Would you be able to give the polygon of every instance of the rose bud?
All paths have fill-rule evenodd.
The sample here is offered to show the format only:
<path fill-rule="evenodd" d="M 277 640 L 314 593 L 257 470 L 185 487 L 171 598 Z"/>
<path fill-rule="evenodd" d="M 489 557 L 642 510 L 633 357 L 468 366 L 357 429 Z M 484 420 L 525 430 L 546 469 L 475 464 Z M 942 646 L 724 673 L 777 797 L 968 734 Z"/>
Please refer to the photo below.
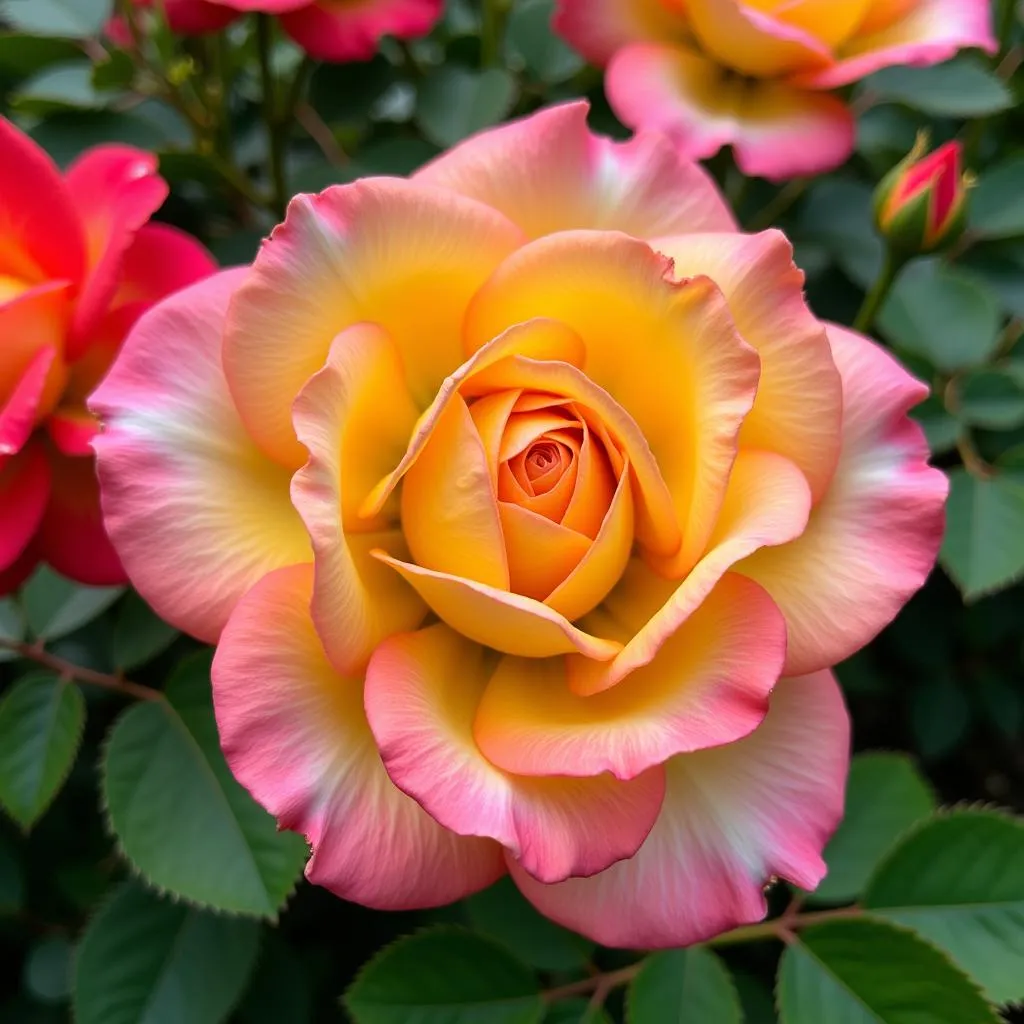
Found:
<path fill-rule="evenodd" d="M 971 183 L 970 176 L 961 171 L 961 145 L 957 142 L 949 142 L 927 156 L 922 156 L 927 147 L 927 139 L 922 135 L 910 154 L 882 180 L 875 194 L 875 215 L 878 229 L 893 249 L 904 254 L 925 254 L 949 247 L 961 236 L 966 222 L 967 193 Z"/>

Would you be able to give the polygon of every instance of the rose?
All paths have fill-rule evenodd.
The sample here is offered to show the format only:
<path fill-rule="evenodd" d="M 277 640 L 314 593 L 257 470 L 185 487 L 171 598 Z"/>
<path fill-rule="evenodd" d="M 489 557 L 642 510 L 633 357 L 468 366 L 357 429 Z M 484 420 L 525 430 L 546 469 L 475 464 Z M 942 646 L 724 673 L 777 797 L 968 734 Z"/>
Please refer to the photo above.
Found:
<path fill-rule="evenodd" d="M 202 34 L 219 31 L 247 11 L 276 15 L 283 30 L 312 57 L 320 60 L 341 62 L 370 59 L 376 53 L 382 36 L 393 35 L 402 39 L 419 37 L 428 33 L 442 14 L 443 0 L 326 0 L 161 0 L 170 30 L 182 34 Z M 129 46 L 132 41 L 129 29 L 120 16 L 108 21 L 106 32 L 118 45 Z M 132 0 L 134 6 L 145 9 L 155 6 L 154 0 Z"/>
<path fill-rule="evenodd" d="M 133 320 L 158 298 L 213 271 L 214 264 L 199 242 L 169 226 L 146 223 L 168 194 L 153 155 L 121 144 L 88 149 L 61 175 L 44 151 L 6 120 L 0 118 L 0 594 L 18 586 L 41 557 L 70 578 L 94 585 L 124 582 L 123 570 L 103 531 L 90 446 L 97 425 L 84 406 L 87 395 L 104 374 Z"/>
<path fill-rule="evenodd" d="M 656 128 L 672 132 L 691 158 L 706 158 L 730 143 L 742 172 L 776 180 L 828 171 L 845 161 L 853 150 L 855 125 L 846 103 L 827 92 L 893 64 L 930 65 L 946 60 L 962 48 L 977 47 L 994 53 L 998 45 L 991 32 L 988 0 L 634 0 L 559 0 L 554 28 L 593 63 L 607 67 L 606 90 L 615 113 L 631 128 Z"/>
<path fill-rule="evenodd" d="M 741 235 L 707 177 L 656 133 L 621 144 L 588 133 L 585 105 L 573 103 L 482 134 L 405 180 L 373 178 L 295 199 L 251 268 L 228 271 L 169 300 L 141 321 L 92 405 L 106 424 L 96 441 L 108 527 L 135 583 L 166 619 L 217 646 L 213 691 L 223 746 L 234 773 L 285 827 L 305 832 L 314 847 L 308 877 L 353 901 L 384 908 L 439 905 L 487 885 L 507 869 L 540 911 L 607 944 L 651 947 L 691 942 L 764 912 L 762 885 L 775 874 L 812 889 L 825 871 L 820 851 L 841 815 L 848 749 L 848 718 L 828 667 L 872 638 L 927 576 L 941 539 L 946 479 L 927 465 L 923 433 L 905 414 L 927 391 L 867 339 L 813 318 L 782 234 Z"/>
<path fill-rule="evenodd" d="M 961 237 L 967 221 L 967 200 L 970 177 L 961 171 L 961 145 L 953 140 L 927 156 L 927 139 L 922 135 L 908 156 L 889 172 L 876 189 L 874 202 L 876 227 L 896 253 L 904 257 L 932 252 L 950 247 Z"/>

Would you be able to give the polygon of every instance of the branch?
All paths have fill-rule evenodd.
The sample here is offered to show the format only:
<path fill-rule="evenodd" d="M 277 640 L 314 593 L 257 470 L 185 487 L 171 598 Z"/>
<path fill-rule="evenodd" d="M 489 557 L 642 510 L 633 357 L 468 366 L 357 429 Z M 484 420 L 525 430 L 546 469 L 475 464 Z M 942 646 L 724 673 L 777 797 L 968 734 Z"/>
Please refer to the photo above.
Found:
<path fill-rule="evenodd" d="M 116 675 L 99 672 L 73 663 L 49 653 L 36 645 L 0 638 L 0 647 L 14 652 L 24 659 L 30 660 L 55 672 L 64 677 L 86 684 L 98 686 L 136 699 L 147 700 L 163 700 L 163 695 L 159 690 L 124 679 Z"/>

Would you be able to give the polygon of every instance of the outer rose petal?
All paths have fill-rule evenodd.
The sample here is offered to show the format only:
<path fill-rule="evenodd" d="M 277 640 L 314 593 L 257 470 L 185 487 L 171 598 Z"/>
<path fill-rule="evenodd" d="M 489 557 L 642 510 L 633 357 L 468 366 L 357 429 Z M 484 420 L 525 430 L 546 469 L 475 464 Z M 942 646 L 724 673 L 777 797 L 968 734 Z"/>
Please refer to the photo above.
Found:
<path fill-rule="evenodd" d="M 280 15 L 281 27 L 311 56 L 320 60 L 338 62 L 368 60 L 377 52 L 381 38 L 387 34 L 402 39 L 416 38 L 427 34 L 441 16 L 444 0 L 358 0 L 339 3 L 335 0 L 318 0 Z M 260 9 L 266 9 L 266 3 L 260 2 Z"/>
<path fill-rule="evenodd" d="M 52 480 L 50 497 L 38 531 L 36 544 L 40 557 L 64 576 L 90 586 L 110 586 L 127 582 L 127 576 L 105 530 L 101 513 L 99 485 L 93 457 L 71 457 L 52 451 L 49 455 Z"/>
<path fill-rule="evenodd" d="M 842 817 L 849 739 L 849 722 L 839 689 L 828 671 L 809 676 L 782 680 L 774 691 L 766 720 L 752 735 L 735 743 L 674 758 L 667 764 L 668 784 L 662 815 L 637 855 L 589 879 L 571 879 L 556 885 L 541 885 L 510 859 L 510 868 L 517 885 L 542 913 L 606 946 L 650 949 L 689 945 L 764 916 L 766 908 L 762 888 L 775 874 L 812 890 L 826 873 L 821 850 Z"/>
<path fill-rule="evenodd" d="M 157 173 L 157 155 L 129 146 L 113 144 L 94 147 L 77 159 L 67 170 L 65 180 L 86 233 L 89 272 L 77 304 L 67 355 L 69 361 L 74 360 L 88 342 L 90 332 L 106 310 L 117 288 L 124 257 L 137 232 L 160 206 L 168 193 L 168 185 Z"/>
<path fill-rule="evenodd" d="M 311 614 L 332 664 L 345 675 L 361 673 L 375 646 L 386 636 L 417 627 L 427 611 L 422 601 L 396 574 L 369 556 L 370 549 L 383 546 L 405 558 L 408 552 L 401 533 L 388 515 L 361 521 L 355 509 L 380 474 L 399 458 L 417 413 L 405 388 L 399 356 L 388 336 L 376 325 L 359 324 L 341 332 L 332 345 L 325 367 L 308 381 L 293 404 L 296 434 L 309 451 L 309 460 L 291 479 L 292 500 L 310 535 L 316 564 Z"/>
<path fill-rule="evenodd" d="M 462 835 L 486 836 L 500 841 L 532 876 L 551 883 L 575 875 L 591 875 L 635 853 L 657 819 L 664 791 L 664 777 L 659 765 L 627 784 L 605 775 L 579 780 L 518 777 L 499 770 L 484 758 L 473 739 L 473 716 L 494 664 L 482 648 L 441 624 L 385 641 L 374 654 L 367 672 L 365 699 L 367 715 L 386 768 L 395 784 L 415 798 L 436 820 Z M 549 661 L 528 663 L 542 674 Z"/>
<path fill-rule="evenodd" d="M 495 267 L 522 241 L 518 229 L 493 209 L 447 191 L 395 179 L 373 178 L 331 188 L 317 196 L 297 196 L 289 205 L 287 217 L 264 244 L 231 307 L 224 347 L 224 365 L 231 392 L 249 431 L 267 453 L 293 470 L 305 460 L 291 424 L 291 402 L 304 382 L 322 366 L 333 338 L 344 328 L 360 322 L 376 322 L 388 332 L 403 358 L 408 386 L 421 407 L 428 405 L 445 376 L 463 362 L 461 326 L 468 301 Z"/>
<path fill-rule="evenodd" d="M 498 209 L 533 239 L 559 230 L 588 229 L 619 230 L 640 238 L 704 231 L 735 231 L 733 216 L 707 173 L 697 164 L 684 158 L 676 146 L 660 132 L 641 133 L 624 143 L 593 134 L 587 126 L 588 103 L 573 102 L 542 110 L 531 116 L 472 136 L 415 173 L 414 180 L 445 186 Z"/>
<path fill-rule="evenodd" d="M 486 839 L 460 837 L 447 830 L 392 784 L 383 767 L 363 710 L 362 682 L 337 676 L 324 655 L 309 613 L 313 567 L 295 566 L 273 571 L 257 583 L 238 604 L 224 632 L 213 665 L 214 702 L 222 746 L 233 773 L 283 826 L 304 833 L 314 849 L 306 877 L 340 896 L 377 909 L 407 909 L 445 904 L 481 889 L 503 874 L 499 845 Z"/>
<path fill-rule="evenodd" d="M 747 6 L 742 0 L 686 0 L 687 17 L 704 50 L 726 67 L 752 77 L 770 77 L 801 69 L 829 64 L 831 56 L 828 49 L 815 36 Z"/>
<path fill-rule="evenodd" d="M 46 430 L 58 451 L 67 456 L 84 457 L 91 458 L 93 454 L 92 443 L 100 428 L 99 421 L 83 406 L 69 405 L 58 408 L 46 420 Z"/>
<path fill-rule="evenodd" d="M 24 551 L 12 564 L 0 570 L 0 596 L 8 594 L 18 589 L 32 574 L 38 564 L 39 558 L 35 545 L 31 542 Z"/>
<path fill-rule="evenodd" d="M 774 229 L 757 235 L 732 234 L 694 234 L 656 240 L 651 244 L 672 259 L 678 275 L 706 274 L 724 293 L 741 336 L 757 351 L 761 361 L 761 374 L 754 403 L 738 437 L 741 447 L 775 452 L 791 460 L 807 478 L 815 501 L 826 491 L 838 460 L 842 406 L 842 388 L 823 324 L 810 312 L 803 295 L 804 274 L 792 263 L 793 248 L 782 233 Z"/>
<path fill-rule="evenodd" d="M 114 368 L 90 400 L 90 408 L 106 425 L 95 441 L 106 526 L 136 587 L 164 619 L 202 639 L 215 641 L 239 597 L 269 569 L 311 559 L 308 535 L 289 499 L 288 473 L 265 459 L 248 436 L 231 401 L 221 367 L 221 341 L 228 302 L 248 271 L 225 271 L 173 295 L 146 314 L 133 329 Z"/>
<path fill-rule="evenodd" d="M 559 0 L 552 23 L 555 32 L 562 36 L 591 63 L 602 67 L 621 46 L 637 41 L 686 38 L 688 31 L 681 7 L 678 13 L 671 11 L 670 4 L 660 0 Z"/>
<path fill-rule="evenodd" d="M 605 82 L 610 104 L 623 122 L 633 128 L 661 129 L 674 137 L 685 155 L 696 160 L 713 156 L 723 145 L 732 144 L 738 167 L 746 174 L 776 181 L 830 170 L 841 164 L 853 151 L 855 122 L 847 107 L 835 97 L 807 92 L 778 80 L 738 81 L 718 65 L 684 46 L 635 44 L 620 51 L 611 62 Z"/>
<path fill-rule="evenodd" d="M 70 195 L 56 167 L 45 151 L 16 128 L 6 118 L 0 118 L 0 273 L 23 279 L 32 285 L 48 279 L 61 279 L 77 285 L 85 272 L 86 256 L 84 235 Z"/>
<path fill-rule="evenodd" d="M 839 464 L 830 490 L 812 512 L 807 528 L 796 540 L 775 549 L 759 551 L 735 569 L 763 584 L 786 616 L 789 641 L 787 673 L 809 672 L 841 661 L 873 638 L 924 582 L 935 561 L 944 528 L 944 504 L 949 484 L 943 473 L 927 466 L 928 448 L 921 428 L 905 414 L 925 397 L 929 389 L 908 375 L 893 358 L 866 338 L 830 324 L 829 337 L 843 384 L 843 442 Z"/>
<path fill-rule="evenodd" d="M 811 88 L 831 89 L 856 81 L 881 68 L 892 65 L 924 66 L 944 62 L 962 48 L 978 47 L 991 54 L 998 50 L 998 43 L 991 29 L 991 4 L 986 0 L 920 0 L 893 23 L 879 30 L 858 33 L 841 48 L 839 62 L 823 69 L 798 76 L 800 84 Z"/>
<path fill-rule="evenodd" d="M 466 345 L 474 351 L 505 329 L 530 317 L 549 317 L 570 327 L 583 341 L 587 354 L 582 370 L 592 384 L 608 393 L 631 417 L 656 460 L 673 503 L 680 533 L 667 548 L 668 535 L 637 507 L 638 537 L 661 555 L 673 555 L 672 571 L 680 577 L 695 563 L 711 534 L 736 450 L 736 435 L 753 401 L 759 374 L 759 358 L 738 334 L 720 290 L 707 278 L 673 280 L 670 262 L 643 243 L 614 232 L 571 231 L 531 241 L 507 259 L 475 297 L 466 319 Z M 640 462 L 631 451 L 630 459 L 636 472 Z"/>
<path fill-rule="evenodd" d="M 45 451 L 41 445 L 33 443 L 11 458 L 0 459 L 0 570 L 6 570 L 16 562 L 27 548 L 41 521 L 50 494 L 51 476 Z"/>
<path fill-rule="evenodd" d="M 154 302 L 192 283 L 210 275 L 218 270 L 216 262 L 207 249 L 194 237 L 172 226 L 160 223 L 146 223 L 136 234 L 124 256 L 119 286 L 113 302 L 117 305 L 132 302 Z"/>
<path fill-rule="evenodd" d="M 611 690 L 591 696 L 579 697 L 568 689 L 565 661 L 504 658 L 483 694 L 473 731 L 484 757 L 502 769 L 530 776 L 593 776 L 606 771 L 621 779 L 631 779 L 677 754 L 732 742 L 752 732 L 763 720 L 785 657 L 785 621 L 765 591 L 736 574 L 727 574 L 649 663 Z"/>

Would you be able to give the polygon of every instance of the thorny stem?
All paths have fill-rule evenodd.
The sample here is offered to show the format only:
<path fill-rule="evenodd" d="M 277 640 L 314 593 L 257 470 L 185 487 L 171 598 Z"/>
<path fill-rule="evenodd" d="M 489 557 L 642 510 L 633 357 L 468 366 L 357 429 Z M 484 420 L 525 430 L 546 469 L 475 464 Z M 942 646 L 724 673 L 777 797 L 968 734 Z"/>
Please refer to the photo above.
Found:
<path fill-rule="evenodd" d="M 124 679 L 116 675 L 99 672 L 73 663 L 45 651 L 41 646 L 0 638 L 0 647 L 14 652 L 21 657 L 35 662 L 57 673 L 63 677 L 79 682 L 104 688 L 137 699 L 154 701 L 163 699 L 162 693 L 156 689 Z"/>
<path fill-rule="evenodd" d="M 832 920 L 856 918 L 862 914 L 862 910 L 856 906 L 830 910 L 799 913 L 802 898 L 797 897 L 780 917 L 763 923 L 736 928 L 707 942 L 707 946 L 722 946 L 768 939 L 774 939 L 789 943 L 794 941 L 796 932 L 802 928 Z M 600 1006 L 614 988 L 631 983 L 643 966 L 643 961 L 613 971 L 600 973 L 562 986 L 546 990 L 543 994 L 544 1001 L 548 1003 L 593 993 L 591 1005 Z"/>

